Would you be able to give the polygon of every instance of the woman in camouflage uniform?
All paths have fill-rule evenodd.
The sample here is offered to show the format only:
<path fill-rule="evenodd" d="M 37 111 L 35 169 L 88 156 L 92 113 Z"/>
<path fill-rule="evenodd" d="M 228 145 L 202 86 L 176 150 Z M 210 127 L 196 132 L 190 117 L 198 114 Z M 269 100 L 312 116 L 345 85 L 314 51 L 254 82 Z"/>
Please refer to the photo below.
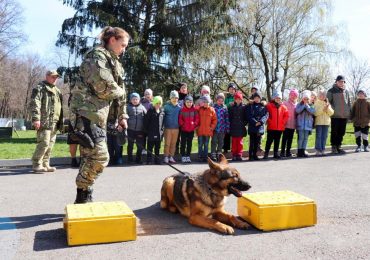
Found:
<path fill-rule="evenodd" d="M 75 203 L 84 203 L 92 201 L 92 186 L 97 178 L 108 164 L 109 158 L 106 141 L 106 127 L 111 103 L 117 103 L 118 131 L 122 131 L 127 127 L 126 100 L 125 87 L 123 81 L 123 76 L 124 72 L 120 59 L 126 48 L 130 37 L 128 33 L 122 29 L 117 27 L 105 27 L 99 36 L 102 44 L 93 48 L 86 53 L 80 67 L 80 78 L 72 92 L 71 111 L 75 116 L 75 120 L 71 120 L 75 131 L 86 136 L 91 139 L 90 145 L 80 141 L 81 147 L 81 165 L 76 180 L 77 190 L 77 194 Z"/>

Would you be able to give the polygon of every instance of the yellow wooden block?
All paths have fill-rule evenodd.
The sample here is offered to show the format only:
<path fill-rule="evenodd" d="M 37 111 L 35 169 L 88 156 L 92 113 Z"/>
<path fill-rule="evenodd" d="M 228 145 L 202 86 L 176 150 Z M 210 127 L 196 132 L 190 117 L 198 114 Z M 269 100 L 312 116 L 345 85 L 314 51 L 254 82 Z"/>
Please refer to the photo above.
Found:
<path fill-rule="evenodd" d="M 136 217 L 131 209 L 123 202 L 119 201 L 115 202 L 98 202 L 82 204 L 73 204 L 67 205 L 65 209 L 66 215 L 63 222 L 65 228 L 67 232 L 67 237 L 68 245 L 72 245 L 93 244 L 136 240 Z"/>
<path fill-rule="evenodd" d="M 260 230 L 267 231 L 292 228 L 296 228 L 315 225 L 317 222 L 316 204 L 313 200 L 291 191 L 275 191 L 273 192 L 261 192 L 245 194 L 242 197 L 238 198 L 238 202 L 237 211 L 240 217 Z"/>

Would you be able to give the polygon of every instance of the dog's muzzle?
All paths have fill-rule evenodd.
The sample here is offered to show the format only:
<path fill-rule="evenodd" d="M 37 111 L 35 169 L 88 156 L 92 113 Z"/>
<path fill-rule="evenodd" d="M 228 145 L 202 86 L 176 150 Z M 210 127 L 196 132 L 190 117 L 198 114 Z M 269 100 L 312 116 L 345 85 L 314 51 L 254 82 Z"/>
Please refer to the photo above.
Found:
<path fill-rule="evenodd" d="M 238 183 L 233 184 L 233 183 L 228 186 L 228 190 L 229 194 L 232 194 L 237 197 L 241 197 L 242 196 L 242 192 L 240 191 L 246 191 L 250 189 L 251 187 L 248 183 L 243 181 L 239 181 Z"/>

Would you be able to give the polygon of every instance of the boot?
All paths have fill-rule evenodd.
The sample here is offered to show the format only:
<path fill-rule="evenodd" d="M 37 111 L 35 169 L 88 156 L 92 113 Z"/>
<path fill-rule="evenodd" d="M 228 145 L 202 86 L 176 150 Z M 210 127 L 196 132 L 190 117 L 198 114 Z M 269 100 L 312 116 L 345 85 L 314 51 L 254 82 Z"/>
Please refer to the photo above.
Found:
<path fill-rule="evenodd" d="M 88 188 L 87 193 L 87 202 L 93 202 L 93 196 L 92 198 L 93 189 L 92 188 Z"/>
<path fill-rule="evenodd" d="M 71 168 L 78 168 L 79 166 L 79 162 L 78 164 L 77 158 L 73 157 L 75 158 L 71 158 Z"/>
<path fill-rule="evenodd" d="M 35 167 L 34 165 L 32 169 L 34 173 L 43 173 L 47 172 L 47 169 L 44 167 L 40 165 L 36 165 Z"/>
<path fill-rule="evenodd" d="M 338 150 L 336 145 L 335 147 L 333 144 L 332 149 L 332 153 L 334 154 L 338 154 Z"/>
<path fill-rule="evenodd" d="M 54 167 L 52 167 L 48 164 L 50 163 L 44 163 L 43 167 L 45 168 L 47 172 L 55 172 L 56 170 L 56 168 Z"/>
<path fill-rule="evenodd" d="M 281 156 L 277 153 L 279 152 L 274 152 L 274 154 L 273 158 L 276 159 L 281 159 Z"/>
<path fill-rule="evenodd" d="M 88 190 L 84 190 L 79 188 L 77 188 L 77 192 L 76 199 L 74 203 L 75 204 L 82 204 L 87 203 L 89 199 L 88 198 Z"/>

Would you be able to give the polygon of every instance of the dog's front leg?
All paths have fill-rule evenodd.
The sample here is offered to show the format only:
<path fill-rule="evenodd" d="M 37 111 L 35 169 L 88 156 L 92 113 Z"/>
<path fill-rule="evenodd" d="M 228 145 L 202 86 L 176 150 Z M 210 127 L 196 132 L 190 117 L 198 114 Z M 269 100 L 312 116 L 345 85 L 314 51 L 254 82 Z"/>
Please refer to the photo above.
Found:
<path fill-rule="evenodd" d="M 234 230 L 232 227 L 222 223 L 214 219 L 209 218 L 205 216 L 197 214 L 196 214 L 189 216 L 189 223 L 193 225 L 218 231 L 225 234 L 234 234 Z"/>
<path fill-rule="evenodd" d="M 225 212 L 224 210 L 213 213 L 214 220 L 215 219 L 223 223 L 230 225 L 239 229 L 246 229 L 250 226 L 246 222 L 242 221 L 235 216 L 226 212 L 226 211 Z"/>

